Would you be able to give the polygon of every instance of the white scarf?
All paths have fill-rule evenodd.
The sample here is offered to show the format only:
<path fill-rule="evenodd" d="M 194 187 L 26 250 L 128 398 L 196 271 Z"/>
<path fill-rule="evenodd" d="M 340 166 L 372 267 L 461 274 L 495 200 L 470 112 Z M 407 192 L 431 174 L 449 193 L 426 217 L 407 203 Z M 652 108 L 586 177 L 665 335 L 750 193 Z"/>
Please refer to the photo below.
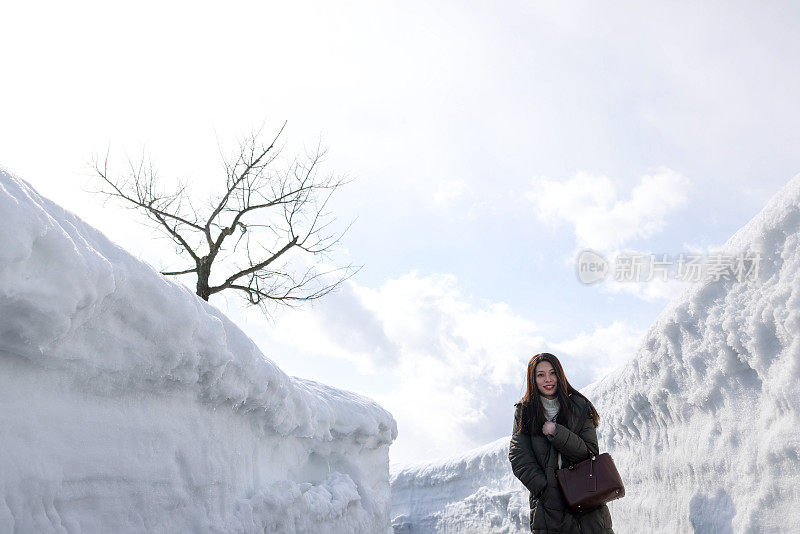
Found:
<path fill-rule="evenodd" d="M 554 421 L 559 410 L 560 405 L 557 398 L 553 399 L 548 399 L 543 396 L 540 396 L 547 420 L 550 421 Z"/>
<path fill-rule="evenodd" d="M 548 399 L 540 395 L 540 399 L 545 412 L 546 417 L 548 421 L 555 421 L 560 406 L 559 402 L 557 398 L 553 399 Z M 559 468 L 563 467 L 562 466 L 562 461 L 561 454 L 557 452 L 558 456 L 557 459 Z"/>

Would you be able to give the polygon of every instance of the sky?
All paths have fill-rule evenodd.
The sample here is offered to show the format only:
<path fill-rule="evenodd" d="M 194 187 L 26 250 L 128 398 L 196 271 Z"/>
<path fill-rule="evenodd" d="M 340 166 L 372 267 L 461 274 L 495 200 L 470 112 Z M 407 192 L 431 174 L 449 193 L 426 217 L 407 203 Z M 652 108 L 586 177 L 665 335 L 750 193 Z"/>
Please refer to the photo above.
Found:
<path fill-rule="evenodd" d="M 389 453 L 392 466 L 432 460 L 482 445 L 509 433 L 515 401 L 523 394 L 526 361 L 545 350 L 560 356 L 569 381 L 579 389 L 630 360 L 650 324 L 686 283 L 677 279 L 582 283 L 576 273 L 576 257 L 587 248 L 611 261 L 620 254 L 710 254 L 742 226 L 800 169 L 797 95 L 800 91 L 800 7 L 793 3 L 699 2 L 229 2 L 225 4 L 142 2 L 125 6 L 80 1 L 69 3 L 24 2 L 0 7 L 0 164 L 158 269 L 178 265 L 173 248 L 127 209 L 96 194 L 90 161 L 108 152 L 112 170 L 146 153 L 165 180 L 185 179 L 200 200 L 217 191 L 224 178 L 219 157 L 255 128 L 274 133 L 286 121 L 284 155 L 299 154 L 321 141 L 328 151 L 320 171 L 352 179 L 330 201 L 336 229 L 349 227 L 332 261 L 364 266 L 338 292 L 299 310 L 279 310 L 269 320 L 233 295 L 211 297 L 285 372 L 371 396 L 395 415 L 400 433 Z"/>

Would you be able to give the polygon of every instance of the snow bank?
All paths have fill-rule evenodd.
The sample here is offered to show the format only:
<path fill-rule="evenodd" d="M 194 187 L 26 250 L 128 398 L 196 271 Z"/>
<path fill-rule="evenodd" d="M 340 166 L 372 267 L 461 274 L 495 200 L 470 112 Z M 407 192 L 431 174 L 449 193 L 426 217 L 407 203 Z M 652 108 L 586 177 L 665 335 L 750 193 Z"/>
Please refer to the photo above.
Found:
<path fill-rule="evenodd" d="M 38 194 L 27 184 L 0 170 L 0 394 L 0 532 L 386 532 L 389 528 L 388 448 L 397 434 L 394 418 L 370 399 L 282 373 L 230 320 L 182 286 L 168 281 L 73 215 Z"/>
<path fill-rule="evenodd" d="M 501 533 L 529 531 L 528 496 L 524 487 L 514 476 L 509 468 L 508 453 L 509 438 L 504 438 L 462 454 L 450 457 L 443 461 L 409 465 L 393 471 L 391 481 L 393 526 L 395 534 L 446 532 L 462 532 L 466 533 L 493 532 Z"/>
<path fill-rule="evenodd" d="M 725 255 L 762 254 L 758 277 L 712 281 L 691 286 L 665 309 L 647 333 L 633 361 L 623 369 L 583 389 L 601 413 L 600 448 L 612 454 L 626 485 L 626 498 L 609 504 L 616 532 L 800 532 L 800 348 L 800 176 L 787 184 L 752 221 L 731 237 L 720 252 Z M 519 532 L 527 531 L 527 492 L 511 475 L 507 461 L 508 437 L 443 464 L 405 468 L 392 474 L 394 532 Z M 417 503 L 419 495 L 425 495 L 431 505 Z"/>

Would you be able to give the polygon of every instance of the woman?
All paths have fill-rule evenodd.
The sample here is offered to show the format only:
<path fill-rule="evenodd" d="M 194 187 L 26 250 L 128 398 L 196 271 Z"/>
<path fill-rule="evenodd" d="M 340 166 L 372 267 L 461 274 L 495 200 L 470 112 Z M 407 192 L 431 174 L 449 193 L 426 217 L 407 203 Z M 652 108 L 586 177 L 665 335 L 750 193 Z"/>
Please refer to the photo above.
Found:
<path fill-rule="evenodd" d="M 535 533 L 592 533 L 613 534 L 611 517 L 607 505 L 583 512 L 572 512 L 562 494 L 555 475 L 557 469 L 581 462 L 598 453 L 597 427 L 599 423 L 599 417 L 592 403 L 568 383 L 559 360 L 551 353 L 541 353 L 530 359 L 527 370 L 527 390 L 521 401 L 517 403 L 509 455 L 513 473 L 530 490 L 531 531 Z"/>

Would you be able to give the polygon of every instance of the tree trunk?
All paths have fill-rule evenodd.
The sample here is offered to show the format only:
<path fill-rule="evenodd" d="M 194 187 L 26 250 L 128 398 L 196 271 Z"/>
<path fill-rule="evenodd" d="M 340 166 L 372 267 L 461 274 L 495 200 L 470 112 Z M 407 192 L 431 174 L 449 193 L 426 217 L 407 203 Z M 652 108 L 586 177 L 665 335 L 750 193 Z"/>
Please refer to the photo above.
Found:
<path fill-rule="evenodd" d="M 203 256 L 197 266 L 197 285 L 196 294 L 206 301 L 208 301 L 210 296 L 209 284 L 210 270 L 211 264 L 208 260 L 208 256 Z"/>

